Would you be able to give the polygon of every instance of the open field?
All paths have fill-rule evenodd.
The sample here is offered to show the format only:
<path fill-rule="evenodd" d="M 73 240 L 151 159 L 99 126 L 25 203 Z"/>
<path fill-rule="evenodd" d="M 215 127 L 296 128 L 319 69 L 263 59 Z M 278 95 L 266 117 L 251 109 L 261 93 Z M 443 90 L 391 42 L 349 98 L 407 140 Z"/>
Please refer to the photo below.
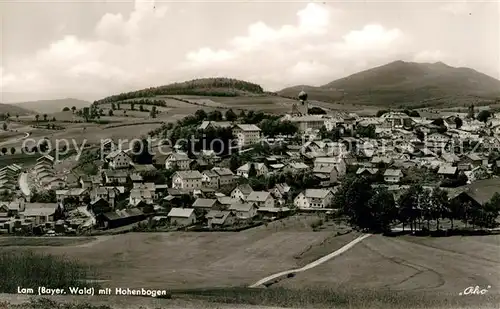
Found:
<path fill-rule="evenodd" d="M 341 247 L 347 241 L 346 237 L 336 238 L 335 232 L 287 231 L 287 227 L 293 230 L 293 225 L 301 226 L 307 223 L 308 218 L 301 218 L 297 220 L 290 219 L 283 231 L 271 224 L 266 227 L 252 229 L 237 233 L 230 232 L 198 233 L 181 232 L 169 233 L 132 233 L 113 236 L 101 241 L 76 246 L 48 247 L 23 247 L 46 253 L 63 254 L 86 264 L 94 265 L 105 280 L 110 280 L 109 286 L 118 286 L 181 289 L 182 288 L 223 287 L 247 286 L 270 274 L 299 266 L 306 260 L 320 257 L 314 256 L 314 248 L 325 243 L 329 246 Z"/>
<path fill-rule="evenodd" d="M 498 298 L 481 296 L 480 297 L 460 298 L 454 297 L 438 299 L 405 293 L 358 291 L 358 293 L 345 293 L 333 290 L 315 290 L 255 289 L 235 288 L 233 289 L 216 289 L 190 292 L 182 294 L 174 293 L 172 299 L 166 299 L 146 297 L 120 296 L 73 296 L 69 295 L 44 297 L 15 294 L 0 294 L 0 299 L 11 304 L 8 308 L 25 309 L 130 309 L 197 309 L 201 308 L 214 309 L 276 309 L 291 308 L 304 309 L 319 308 L 380 309 L 413 309 L 417 308 L 434 309 L 463 309 L 467 308 L 482 309 L 498 309 Z"/>
<path fill-rule="evenodd" d="M 277 283 L 275 287 L 294 288 L 340 288 L 379 290 L 388 290 L 408 292 L 420 292 L 432 295 L 456 296 L 469 286 L 479 286 L 483 288 L 490 287 L 488 294 L 500 295 L 500 257 L 498 252 L 500 236 L 455 237 L 439 238 L 400 237 L 394 238 L 376 235 L 366 239 L 344 254 L 317 267 Z"/>
<path fill-rule="evenodd" d="M 203 302 L 227 303 L 302 308 L 489 308 L 500 300 L 499 285 L 500 272 L 498 251 L 500 236 L 430 238 L 409 236 L 394 238 L 376 235 L 369 237 L 346 252 L 325 263 L 277 283 L 268 288 L 248 289 L 248 285 L 271 274 L 304 265 L 341 247 L 354 238 L 355 234 L 338 235 L 333 232 L 312 232 L 310 226 L 318 217 L 309 216 L 297 216 L 238 233 L 134 233 L 103 237 L 94 241 L 66 246 L 30 247 L 34 251 L 66 256 L 96 267 L 101 279 L 107 280 L 100 285 L 114 287 L 171 289 L 174 300 L 160 300 L 152 306 L 150 298 L 136 302 L 156 308 L 161 305 L 168 309 L 171 304 L 186 301 L 186 309 L 192 301 L 204 308 L 211 308 Z M 465 288 L 477 285 L 483 288 L 490 287 L 486 295 L 458 296 Z M 231 308 L 246 308 L 239 305 Z"/>

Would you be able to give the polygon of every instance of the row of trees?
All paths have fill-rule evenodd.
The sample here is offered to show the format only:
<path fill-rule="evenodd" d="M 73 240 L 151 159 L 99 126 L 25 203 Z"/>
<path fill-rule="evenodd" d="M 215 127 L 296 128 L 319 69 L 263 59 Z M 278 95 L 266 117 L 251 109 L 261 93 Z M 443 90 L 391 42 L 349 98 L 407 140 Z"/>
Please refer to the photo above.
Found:
<path fill-rule="evenodd" d="M 44 122 L 48 121 L 48 116 L 47 114 L 43 114 L 42 117 L 43 117 L 43 121 L 46 121 Z M 41 115 L 37 114 L 35 116 L 36 121 L 38 122 L 40 120 L 40 116 Z M 51 121 L 56 121 L 55 115 L 54 117 L 52 117 Z"/>
<path fill-rule="evenodd" d="M 152 97 L 163 95 L 197 95 L 220 96 L 238 96 L 238 91 L 242 91 L 260 94 L 264 93 L 263 88 L 259 85 L 235 79 L 225 78 L 203 78 L 189 81 L 162 86 L 148 88 L 141 90 L 113 95 L 97 101 L 93 104 L 100 104 L 116 102 L 133 99 Z"/>
<path fill-rule="evenodd" d="M 429 190 L 417 184 L 402 192 L 397 199 L 384 187 L 373 188 L 369 178 L 361 177 L 351 177 L 345 180 L 335 195 L 333 204 L 340 209 L 342 214 L 346 216 L 350 224 L 358 228 L 378 232 L 385 232 L 390 231 L 392 225 L 396 223 L 403 223 L 403 228 L 408 225 L 412 231 L 422 227 L 430 230 L 430 221 L 436 221 L 436 230 L 440 230 L 440 224 L 444 218 L 450 220 L 452 230 L 454 226 L 454 221 L 462 221 L 465 225 L 470 224 L 474 227 L 494 227 L 500 211 L 500 195 L 496 192 L 491 200 L 482 206 L 474 205 L 469 201 L 457 199 L 449 199 L 447 191 L 437 188 Z"/>

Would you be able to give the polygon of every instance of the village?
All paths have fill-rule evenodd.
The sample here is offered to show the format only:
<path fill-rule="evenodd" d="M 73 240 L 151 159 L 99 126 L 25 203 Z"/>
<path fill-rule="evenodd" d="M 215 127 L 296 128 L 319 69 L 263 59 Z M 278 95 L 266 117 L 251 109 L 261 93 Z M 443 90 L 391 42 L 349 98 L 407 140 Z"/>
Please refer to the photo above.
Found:
<path fill-rule="evenodd" d="M 384 188 L 396 198 L 413 185 L 419 185 L 432 190 L 439 187 L 447 193 L 447 199 L 482 207 L 491 200 L 500 182 L 500 141 L 496 136 L 500 127 L 500 119 L 487 110 L 477 112 L 470 105 L 468 113 L 449 113 L 430 118 L 420 116 L 418 111 L 380 111 L 376 117 L 361 117 L 353 113 L 327 112 L 320 108 L 309 106 L 305 92 L 300 93 L 301 102 L 294 105 L 290 113 L 279 117 L 251 112 L 237 115 L 229 109 L 224 116 L 220 111 L 205 112 L 201 109 L 194 115 L 175 124 L 165 124 L 150 134 L 180 140 L 179 132 L 189 124 L 196 132 L 219 137 L 225 135 L 230 136 L 220 148 L 197 147 L 198 152 L 179 144 L 159 153 L 162 143 L 152 145 L 153 153 L 148 150 L 132 155 L 132 149 L 124 149 L 116 140 L 104 139 L 99 146 L 86 150 L 79 163 L 95 167 L 91 173 L 79 173 L 66 169 L 62 171 L 55 166 L 62 164 L 50 155 L 40 155 L 34 166 L 24 167 L 17 164 L 7 165 L 0 170 L 0 232 L 9 235 L 77 235 L 118 233 L 128 231 L 239 231 L 292 215 L 311 212 L 333 217 L 343 205 L 336 205 L 335 196 L 347 178 L 371 177 L 373 188 Z"/>

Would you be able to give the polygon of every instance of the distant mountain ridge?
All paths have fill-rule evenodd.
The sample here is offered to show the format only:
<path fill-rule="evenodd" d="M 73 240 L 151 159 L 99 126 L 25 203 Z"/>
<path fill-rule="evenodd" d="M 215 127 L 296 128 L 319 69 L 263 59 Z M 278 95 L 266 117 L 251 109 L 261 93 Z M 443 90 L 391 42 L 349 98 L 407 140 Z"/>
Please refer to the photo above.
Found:
<path fill-rule="evenodd" d="M 469 68 L 458 68 L 450 66 L 442 62 L 430 63 L 417 63 L 398 60 L 387 64 L 353 74 L 318 87 L 310 86 L 296 86 L 283 89 L 277 93 L 283 96 L 296 96 L 300 90 L 304 89 L 309 95 L 309 99 L 330 102 L 339 102 L 366 105 L 383 105 L 388 106 L 401 105 L 405 106 L 425 103 L 430 105 L 450 103 L 465 104 L 464 101 L 469 101 L 500 98 L 500 81 L 490 76 Z"/>
<path fill-rule="evenodd" d="M 13 117 L 18 116 L 22 116 L 35 114 L 35 112 L 31 110 L 26 109 L 12 104 L 0 103 L 0 114 L 8 114 Z"/>
<path fill-rule="evenodd" d="M 72 98 L 66 98 L 62 99 L 44 100 L 31 101 L 15 103 L 11 103 L 11 105 L 22 108 L 31 110 L 37 113 L 51 113 L 60 112 L 65 107 L 72 108 L 70 107 L 74 106 L 78 109 L 92 105 L 88 101 Z"/>

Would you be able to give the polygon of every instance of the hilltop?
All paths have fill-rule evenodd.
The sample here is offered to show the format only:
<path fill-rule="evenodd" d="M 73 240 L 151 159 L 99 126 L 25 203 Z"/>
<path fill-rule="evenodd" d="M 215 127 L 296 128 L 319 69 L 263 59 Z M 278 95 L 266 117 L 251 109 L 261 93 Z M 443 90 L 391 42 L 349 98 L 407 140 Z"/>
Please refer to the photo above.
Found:
<path fill-rule="evenodd" d="M 245 81 L 229 78 L 217 78 L 207 78 L 197 79 L 155 87 L 152 87 L 140 90 L 118 94 L 104 98 L 95 102 L 97 104 L 102 104 L 122 101 L 132 99 L 152 98 L 153 97 L 171 95 L 184 95 L 207 96 L 233 97 L 238 96 L 246 96 L 263 95 L 265 90 L 259 85 Z"/>
<path fill-rule="evenodd" d="M 15 115 L 21 116 L 30 115 L 35 113 L 34 111 L 30 110 L 14 105 L 10 104 L 0 103 L 0 114 L 9 114 L 12 116 L 17 116 Z"/>
<path fill-rule="evenodd" d="M 494 103 L 495 99 L 500 97 L 500 81 L 487 75 L 472 69 L 462 67 L 458 68 L 450 66 L 441 62 L 433 63 L 420 63 L 400 61 L 396 61 L 387 64 L 353 74 L 318 87 L 310 86 L 296 86 L 280 90 L 278 94 L 284 96 L 296 96 L 298 92 L 303 89 L 308 92 L 310 99 L 328 102 L 341 102 L 350 104 L 378 105 L 395 107 L 399 105 L 412 106 L 462 105 L 484 101 Z"/>
<path fill-rule="evenodd" d="M 38 113 L 52 113 L 59 112 L 65 107 L 72 108 L 70 107 L 74 106 L 78 109 L 85 107 L 90 106 L 91 103 L 87 101 L 71 98 L 65 98 L 63 99 L 45 100 L 29 101 L 27 102 L 11 103 L 16 107 L 28 109 L 34 111 Z"/>

